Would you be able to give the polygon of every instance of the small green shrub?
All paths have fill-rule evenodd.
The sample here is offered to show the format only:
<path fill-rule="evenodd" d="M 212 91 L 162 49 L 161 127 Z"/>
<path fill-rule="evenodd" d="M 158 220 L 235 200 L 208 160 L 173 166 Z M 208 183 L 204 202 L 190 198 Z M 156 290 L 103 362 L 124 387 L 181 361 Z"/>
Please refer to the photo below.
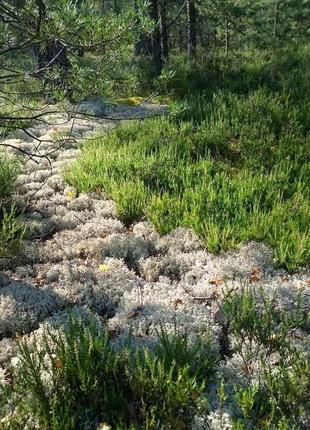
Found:
<path fill-rule="evenodd" d="M 226 126 L 226 120 L 214 120 L 220 111 L 225 111 L 221 104 L 223 96 L 219 95 L 215 100 L 213 119 L 203 123 L 197 128 L 190 122 L 175 123 L 168 120 L 150 120 L 142 124 L 136 123 L 124 126 L 85 145 L 80 159 L 65 172 L 65 179 L 80 191 L 94 190 L 99 187 L 104 189 L 116 202 L 118 213 L 125 222 L 129 223 L 146 215 L 162 235 L 180 226 L 192 227 L 203 238 L 209 250 L 215 252 L 237 246 L 245 240 L 264 240 L 274 247 L 277 261 L 291 270 L 310 261 L 310 244 L 309 165 L 306 161 L 308 139 L 299 135 L 293 156 L 294 136 L 291 141 L 276 138 L 272 130 L 273 139 L 266 141 L 266 149 L 260 151 L 261 139 L 253 137 L 253 131 L 246 125 L 242 126 L 244 119 L 238 117 L 234 129 Z M 239 104 L 234 111 L 249 109 L 253 102 L 250 97 L 247 109 L 245 101 L 236 99 Z M 260 104 L 263 97 L 261 92 L 255 99 Z M 239 128 L 239 136 L 234 132 Z M 275 127 L 271 121 L 270 127 Z"/>
<path fill-rule="evenodd" d="M 262 372 L 258 383 L 244 387 L 235 387 L 235 394 L 234 398 L 236 407 L 233 418 L 233 429 L 244 429 L 266 430 L 272 429 L 276 430 L 280 429 L 287 430 L 292 429 L 299 430 L 308 428 L 310 421 L 309 409 L 310 405 L 309 389 L 310 379 L 310 358 L 308 354 L 305 354 L 295 349 L 286 348 L 283 352 L 276 367 L 266 364 L 266 362 L 262 362 Z"/>
<path fill-rule="evenodd" d="M 14 393 L 24 393 L 22 413 L 29 413 L 38 422 L 41 429 L 82 429 L 87 421 L 94 429 L 100 421 L 111 425 L 113 429 L 187 429 L 195 411 L 195 406 L 203 391 L 205 386 L 214 374 L 216 361 L 214 353 L 210 349 L 210 359 L 204 342 L 197 342 L 191 346 L 186 336 L 168 337 L 164 332 L 159 335 L 159 343 L 154 352 L 140 349 L 135 351 L 129 348 L 116 349 L 109 339 L 107 332 L 102 332 L 94 323 L 87 327 L 75 318 L 71 320 L 64 332 L 46 330 L 41 343 L 34 343 L 31 347 L 26 343 L 20 343 L 20 365 L 14 378 L 15 382 Z"/>
<path fill-rule="evenodd" d="M 231 410 L 232 428 L 261 430 L 274 429 L 306 429 L 310 421 L 309 410 L 310 362 L 307 348 L 300 350 L 294 346 L 294 330 L 305 323 L 299 309 L 292 312 L 276 311 L 263 295 L 250 290 L 226 296 L 221 310 L 230 323 L 228 331 L 229 336 L 239 337 L 241 341 L 234 344 L 235 352 L 246 358 L 249 370 L 255 363 L 260 362 L 259 378 L 249 379 L 241 384 L 238 380 L 229 382 L 229 389 L 224 379 L 217 377 L 219 358 L 217 353 L 208 341 L 200 337 L 190 341 L 188 336 L 179 334 L 169 335 L 163 330 L 159 332 L 156 346 L 151 349 L 134 348 L 130 339 L 127 346 L 116 347 L 108 334 L 94 322 L 86 323 L 74 317 L 61 329 L 46 329 L 41 338 L 35 340 L 19 342 L 19 365 L 10 376 L 10 383 L 0 386 L 0 418 L 10 419 L 10 428 L 19 429 L 33 424 L 33 428 L 57 430 L 68 429 L 97 428 L 99 423 L 104 423 L 112 429 L 127 430 L 189 429 L 196 415 L 207 417 L 212 410 L 209 387 L 214 400 L 216 386 L 221 408 Z M 268 350 L 268 354 L 247 354 L 244 349 L 246 341 L 255 342 Z M 277 357 L 276 365 L 271 361 L 272 354 Z"/>
<path fill-rule="evenodd" d="M 0 207 L 1 205 L 1 201 L 6 197 L 12 192 L 14 187 L 14 183 L 17 177 L 18 173 L 18 166 L 15 160 L 9 159 L 0 154 Z"/>
<path fill-rule="evenodd" d="M 14 255 L 19 249 L 25 233 L 25 229 L 16 216 L 16 209 L 14 205 L 10 207 L 10 203 L 9 198 L 14 189 L 15 181 L 19 171 L 17 160 L 13 159 L 9 159 L 0 154 L 0 257 L 5 257 Z"/>
<path fill-rule="evenodd" d="M 159 341 L 156 347 L 156 354 L 167 370 L 171 368 L 174 364 L 178 369 L 189 365 L 190 374 L 196 378 L 200 382 L 207 381 L 213 374 L 219 359 L 217 354 L 212 347 L 208 340 L 201 337 L 196 338 L 195 341 L 190 341 L 188 336 L 177 332 L 172 336 L 167 334 L 164 330 L 161 330 L 158 335 Z"/>
<path fill-rule="evenodd" d="M 229 294 L 225 297 L 222 309 L 223 313 L 228 321 L 231 333 L 240 341 L 240 346 L 246 342 L 253 343 L 264 346 L 269 354 L 275 351 L 281 351 L 281 349 L 289 346 L 288 340 L 290 336 L 291 330 L 303 327 L 308 316 L 301 311 L 300 303 L 297 303 L 294 308 L 289 311 L 275 311 L 275 303 L 270 299 L 265 297 L 262 291 L 258 292 L 251 288 L 247 288 L 239 293 Z"/>
<path fill-rule="evenodd" d="M 184 54 L 171 55 L 169 64 L 164 68 L 168 71 L 174 71 L 173 79 L 170 79 L 167 85 L 167 92 L 172 92 L 180 98 L 185 98 L 189 95 L 203 92 L 207 92 L 211 95 L 218 90 L 229 91 L 238 94 L 246 95 L 262 87 L 266 88 L 271 92 L 283 91 L 287 94 L 291 94 L 295 100 L 299 100 L 299 103 L 308 103 L 307 99 L 309 92 L 309 67 L 310 51 L 309 44 L 301 44 L 297 47 L 286 47 L 282 49 L 256 50 L 236 50 L 229 56 L 214 52 L 212 56 L 198 56 L 194 66 L 188 63 Z"/>
<path fill-rule="evenodd" d="M 162 235 L 179 226 L 192 227 L 205 241 L 207 248 L 214 252 L 238 246 L 245 240 L 264 240 L 274 248 L 276 261 L 290 270 L 310 263 L 310 169 L 309 78 L 309 67 L 310 51 L 307 45 L 293 52 L 289 50 L 274 53 L 266 52 L 252 58 L 253 53 L 236 54 L 225 59 L 214 57 L 192 68 L 184 60 L 170 82 L 171 89 L 179 88 L 182 100 L 174 100 L 171 119 L 158 119 L 122 126 L 90 143 L 85 144 L 80 160 L 65 172 L 65 179 L 80 191 L 87 191 L 101 187 L 116 201 L 118 212 L 127 224 L 146 215 Z"/>
<path fill-rule="evenodd" d="M 8 257 L 13 255 L 17 253 L 20 248 L 22 240 L 24 237 L 26 231 L 24 226 L 18 219 L 16 215 L 16 210 L 14 206 L 12 206 L 9 211 L 4 210 L 2 219 L 0 221 L 0 257 Z"/>
<path fill-rule="evenodd" d="M 249 380 L 255 366 L 259 365 L 259 378 L 255 377 L 255 382 L 241 386 L 235 385 L 234 389 L 235 409 L 233 417 L 234 429 L 291 429 L 306 429 L 310 422 L 309 408 L 310 404 L 309 388 L 310 384 L 310 357 L 307 348 L 299 348 L 294 340 L 294 332 L 298 329 L 304 329 L 309 322 L 309 314 L 303 310 L 298 302 L 294 308 L 289 310 L 278 310 L 272 300 L 266 298 L 262 291 L 247 288 L 242 291 L 226 295 L 222 309 L 228 325 L 229 335 L 233 335 L 235 340 L 233 353 L 238 353 L 243 360 L 245 372 L 249 374 Z M 277 360 L 275 365 L 272 361 L 272 357 Z"/>

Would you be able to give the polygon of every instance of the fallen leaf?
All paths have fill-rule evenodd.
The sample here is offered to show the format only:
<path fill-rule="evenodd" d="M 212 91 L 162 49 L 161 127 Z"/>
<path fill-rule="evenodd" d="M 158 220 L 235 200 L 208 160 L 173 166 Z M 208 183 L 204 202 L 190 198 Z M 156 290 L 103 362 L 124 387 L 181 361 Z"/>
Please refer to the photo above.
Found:
<path fill-rule="evenodd" d="M 222 285 L 224 283 L 224 279 L 222 278 L 215 278 L 217 279 L 213 279 L 209 281 L 209 284 L 212 285 L 219 286 L 217 285 Z"/>
<path fill-rule="evenodd" d="M 138 307 L 128 314 L 127 313 L 127 318 L 130 319 L 137 318 L 135 317 L 139 316 L 142 311 L 142 307 L 138 306 L 140 307 Z"/>
<path fill-rule="evenodd" d="M 178 306 L 183 304 L 183 300 L 179 298 L 177 298 L 177 299 L 173 301 L 174 308 L 177 308 Z"/>
<path fill-rule="evenodd" d="M 35 284 L 39 286 L 43 286 L 44 284 L 44 278 L 43 280 L 42 276 L 38 275 L 34 280 Z"/>
<path fill-rule="evenodd" d="M 62 368 L 62 362 L 58 359 L 56 360 L 55 361 L 55 367 L 59 369 Z"/>
<path fill-rule="evenodd" d="M 252 283 L 259 282 L 260 280 L 260 276 L 255 275 L 251 275 L 250 278 L 250 282 Z"/>
<path fill-rule="evenodd" d="M 250 282 L 252 283 L 260 281 L 261 277 L 261 271 L 259 267 L 254 267 L 251 269 L 250 278 Z"/>

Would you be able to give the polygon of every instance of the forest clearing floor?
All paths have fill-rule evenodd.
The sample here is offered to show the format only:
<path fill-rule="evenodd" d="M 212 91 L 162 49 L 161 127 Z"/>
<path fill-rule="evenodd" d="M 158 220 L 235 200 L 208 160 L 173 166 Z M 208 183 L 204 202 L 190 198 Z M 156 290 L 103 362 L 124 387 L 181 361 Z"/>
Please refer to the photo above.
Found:
<path fill-rule="evenodd" d="M 118 219 L 114 202 L 101 191 L 80 195 L 62 179 L 62 172 L 65 166 L 78 157 L 80 141 L 111 127 L 113 122 L 107 120 L 77 119 L 72 123 L 55 116 L 51 120 L 51 125 L 34 126 L 29 131 L 36 139 L 25 136 L 20 139 L 11 139 L 6 142 L 37 155 L 26 162 L 18 179 L 16 198 L 18 208 L 23 207 L 21 218 L 27 229 L 27 238 L 19 256 L 9 259 L 0 258 L 0 367 L 5 367 L 17 353 L 16 336 L 32 333 L 41 326 L 60 324 L 72 309 L 80 316 L 94 314 L 106 323 L 111 334 L 118 342 L 124 342 L 131 330 L 133 342 L 143 345 L 151 345 L 156 337 L 157 330 L 161 327 L 172 333 L 175 329 L 192 333 L 207 334 L 219 348 L 224 348 L 225 338 L 222 321 L 218 311 L 223 295 L 232 290 L 239 290 L 249 285 L 255 289 L 262 289 L 265 295 L 272 299 L 275 307 L 292 309 L 299 299 L 304 308 L 310 309 L 310 273 L 306 269 L 289 275 L 285 270 L 274 266 L 272 250 L 262 243 L 248 242 L 236 250 L 214 255 L 206 251 L 198 237 L 189 229 L 180 228 L 160 238 L 150 223 L 146 220 L 127 227 Z M 238 358 L 232 355 L 225 364 L 226 370 L 233 367 L 239 375 L 243 371 Z M 310 336 L 306 333 L 298 333 L 298 341 L 302 343 Z M 39 155 L 49 153 L 49 161 Z M 235 377 L 234 372 L 230 372 L 231 378 Z M 59 138 L 71 134 L 70 138 Z"/>

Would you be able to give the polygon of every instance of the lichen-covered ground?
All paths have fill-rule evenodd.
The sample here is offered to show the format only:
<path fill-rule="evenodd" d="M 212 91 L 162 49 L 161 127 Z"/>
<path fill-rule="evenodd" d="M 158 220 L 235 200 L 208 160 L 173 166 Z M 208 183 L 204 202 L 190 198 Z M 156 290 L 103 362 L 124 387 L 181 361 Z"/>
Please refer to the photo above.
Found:
<path fill-rule="evenodd" d="M 114 203 L 102 192 L 78 195 L 62 180 L 62 169 L 77 157 L 81 140 L 90 136 L 93 131 L 110 127 L 111 122 L 80 119 L 69 123 L 60 118 L 53 117 L 50 126 L 35 126 L 29 131 L 42 141 L 38 148 L 38 141 L 26 135 L 8 142 L 37 155 L 49 153 L 50 164 L 46 158 L 28 159 L 18 180 L 16 199 L 18 206 L 25 208 L 21 217 L 28 229 L 28 237 L 19 256 L 12 259 L 0 259 L 0 366 L 4 369 L 17 353 L 15 339 L 18 334 L 29 334 L 44 325 L 63 320 L 63 315 L 74 308 L 77 313 L 94 312 L 107 324 L 116 341 L 123 342 L 131 328 L 135 342 L 151 344 L 159 326 L 172 331 L 177 327 L 190 333 L 208 333 L 216 348 L 221 348 L 223 343 L 222 323 L 218 311 L 221 298 L 228 289 L 238 289 L 250 283 L 255 288 L 262 288 L 266 295 L 274 298 L 275 306 L 291 309 L 299 296 L 304 307 L 310 309 L 310 273 L 304 270 L 292 275 L 274 267 L 272 251 L 263 244 L 250 242 L 243 245 L 239 250 L 227 252 L 217 256 L 208 253 L 192 231 L 181 228 L 163 237 L 159 236 L 146 220 L 127 228 L 117 217 Z M 221 371 L 233 379 L 244 374 L 239 356 L 234 355 L 223 363 Z M 215 404 L 214 415 L 210 417 L 210 425 L 216 428 L 225 428 L 225 415 L 220 418 Z M 66 139 L 59 145 L 59 135 L 71 133 L 73 138 Z M 297 341 L 302 342 L 307 337 L 306 333 L 299 333 Z"/>

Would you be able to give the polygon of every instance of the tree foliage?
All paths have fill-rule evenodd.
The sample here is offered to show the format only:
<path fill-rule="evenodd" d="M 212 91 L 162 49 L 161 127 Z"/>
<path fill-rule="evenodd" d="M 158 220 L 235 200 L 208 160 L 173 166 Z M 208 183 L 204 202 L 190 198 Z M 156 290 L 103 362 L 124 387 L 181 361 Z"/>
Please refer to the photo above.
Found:
<path fill-rule="evenodd" d="M 68 100 L 72 102 L 79 102 L 87 96 L 109 96 L 124 85 L 125 77 L 119 71 L 131 62 L 136 30 L 143 31 L 148 27 L 149 22 L 143 15 L 145 6 L 143 2 L 138 2 L 138 9 L 134 10 L 128 3 L 118 13 L 103 9 L 101 2 L 94 0 L 18 0 L 12 1 L 0 0 L 0 79 L 2 84 L 0 96 L 1 106 L 18 104 L 17 114 L 8 114 L 6 109 L 0 113 L 1 127 L 13 128 L 20 125 L 15 122 L 15 117 L 19 119 L 36 117 L 37 113 L 33 111 L 28 115 L 23 113 L 22 105 L 28 110 L 33 108 L 34 101 L 44 98 L 49 102 Z"/>

